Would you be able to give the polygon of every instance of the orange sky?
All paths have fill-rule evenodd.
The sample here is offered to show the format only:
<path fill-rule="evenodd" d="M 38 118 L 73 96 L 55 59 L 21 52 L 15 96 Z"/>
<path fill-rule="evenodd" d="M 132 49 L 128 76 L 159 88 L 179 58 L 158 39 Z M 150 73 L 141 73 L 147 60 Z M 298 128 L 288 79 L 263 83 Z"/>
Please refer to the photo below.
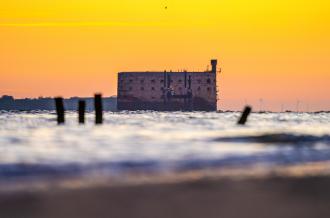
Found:
<path fill-rule="evenodd" d="M 12 0 L 0 3 L 0 95 L 9 94 L 18 97 L 30 97 L 62 95 L 67 96 L 90 96 L 95 92 L 102 92 L 107 96 L 116 94 L 116 86 L 117 72 L 129 70 L 168 70 L 172 69 L 205 70 L 211 58 L 218 58 L 223 69 L 219 80 L 220 96 L 219 109 L 240 109 L 246 103 L 254 105 L 256 109 L 260 108 L 259 99 L 263 99 L 263 108 L 272 110 L 289 109 L 295 110 L 298 100 L 300 110 L 330 110 L 330 27 L 330 2 L 318 0 L 310 1 L 271 1 L 253 0 L 249 1 L 237 0 L 162 0 L 123 0 L 116 2 L 101 0 L 74 0 L 69 2 L 64 0 L 53 1 L 47 0 Z"/>

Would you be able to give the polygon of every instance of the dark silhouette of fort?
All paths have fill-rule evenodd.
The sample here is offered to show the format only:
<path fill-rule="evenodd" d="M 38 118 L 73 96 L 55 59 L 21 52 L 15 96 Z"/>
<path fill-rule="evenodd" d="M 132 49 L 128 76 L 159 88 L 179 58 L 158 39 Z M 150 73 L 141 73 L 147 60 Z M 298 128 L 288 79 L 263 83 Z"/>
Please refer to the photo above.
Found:
<path fill-rule="evenodd" d="M 0 98 L 0 110 L 4 110 L 11 111 L 9 110 L 20 111 L 45 110 L 55 110 L 55 105 L 54 98 L 47 97 L 42 99 L 42 97 L 34 99 L 27 98 L 23 99 L 16 99 L 12 96 L 5 95 Z M 86 103 L 86 111 L 94 111 L 94 98 L 92 97 L 88 98 L 72 97 L 64 100 L 64 106 L 66 110 L 72 110 L 76 111 L 78 108 L 78 101 L 83 99 Z M 103 109 L 106 111 L 117 111 L 117 97 L 108 97 L 103 99 Z"/>

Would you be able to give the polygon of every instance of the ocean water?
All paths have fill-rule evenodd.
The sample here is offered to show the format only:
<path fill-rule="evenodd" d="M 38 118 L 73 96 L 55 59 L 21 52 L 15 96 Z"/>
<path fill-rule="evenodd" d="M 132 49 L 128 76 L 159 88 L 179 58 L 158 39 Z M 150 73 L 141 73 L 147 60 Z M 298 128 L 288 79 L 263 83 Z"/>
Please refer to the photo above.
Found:
<path fill-rule="evenodd" d="M 166 112 L 105 112 L 104 117 L 105 121 L 103 125 L 94 126 L 94 113 L 87 113 L 86 125 L 78 125 L 77 120 L 77 114 L 73 112 L 66 113 L 66 125 L 57 126 L 55 112 L 36 111 L 32 112 L 9 112 L 1 111 L 0 116 L 0 181 L 18 179 L 22 181 L 29 178 L 81 175 L 96 172 L 103 175 L 118 175 L 129 172 L 144 172 L 148 173 L 179 172 L 214 168 L 219 169 L 231 167 L 239 167 L 260 166 L 270 170 L 278 166 L 292 166 L 318 162 L 325 162 L 330 161 L 330 113 L 252 113 L 246 126 L 235 125 L 241 113 Z"/>

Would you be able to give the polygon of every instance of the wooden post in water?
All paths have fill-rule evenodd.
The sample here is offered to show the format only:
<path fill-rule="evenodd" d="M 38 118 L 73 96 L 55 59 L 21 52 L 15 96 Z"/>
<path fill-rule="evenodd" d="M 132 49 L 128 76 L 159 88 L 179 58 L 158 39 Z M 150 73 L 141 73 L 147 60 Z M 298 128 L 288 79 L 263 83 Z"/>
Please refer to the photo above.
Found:
<path fill-rule="evenodd" d="M 86 102 L 83 100 L 79 100 L 78 105 L 78 114 L 79 118 L 78 119 L 80 124 L 84 124 L 85 122 L 85 114 Z"/>
<path fill-rule="evenodd" d="M 61 97 L 57 97 L 56 99 L 55 97 L 55 102 L 57 117 L 57 121 L 59 125 L 65 123 L 65 111 L 64 107 L 63 98 Z"/>
<path fill-rule="evenodd" d="M 102 124 L 103 122 L 103 112 L 102 99 L 102 95 L 100 94 L 95 94 L 94 102 L 95 108 L 95 124 Z"/>
<path fill-rule="evenodd" d="M 238 122 L 239 125 L 245 125 L 245 124 L 247 121 L 247 119 L 252 110 L 253 109 L 249 106 L 246 106 L 241 116 L 241 117 Z"/>

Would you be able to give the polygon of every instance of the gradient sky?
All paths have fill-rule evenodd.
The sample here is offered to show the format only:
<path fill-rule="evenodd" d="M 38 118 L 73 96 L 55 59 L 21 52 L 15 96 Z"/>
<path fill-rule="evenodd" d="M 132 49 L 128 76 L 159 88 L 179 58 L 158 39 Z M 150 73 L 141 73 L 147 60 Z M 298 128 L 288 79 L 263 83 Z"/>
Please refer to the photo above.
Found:
<path fill-rule="evenodd" d="M 259 0 L 125 0 L 118 1 L 99 0 L 28 0 L 0 1 L 0 95 L 5 94 L 13 95 L 17 98 L 61 95 L 66 97 L 73 96 L 92 96 L 94 92 L 103 92 L 105 96 L 116 95 L 116 86 L 117 72 L 133 70 L 176 70 L 180 69 L 195 70 L 205 70 L 211 58 L 219 59 L 222 70 L 219 79 L 220 94 L 219 109 L 241 109 L 247 102 L 259 110 L 262 101 L 262 109 L 275 110 L 288 109 L 295 110 L 299 101 L 299 110 L 330 110 L 330 2 L 319 0 L 308 1 L 286 0 L 269 1 Z"/>

